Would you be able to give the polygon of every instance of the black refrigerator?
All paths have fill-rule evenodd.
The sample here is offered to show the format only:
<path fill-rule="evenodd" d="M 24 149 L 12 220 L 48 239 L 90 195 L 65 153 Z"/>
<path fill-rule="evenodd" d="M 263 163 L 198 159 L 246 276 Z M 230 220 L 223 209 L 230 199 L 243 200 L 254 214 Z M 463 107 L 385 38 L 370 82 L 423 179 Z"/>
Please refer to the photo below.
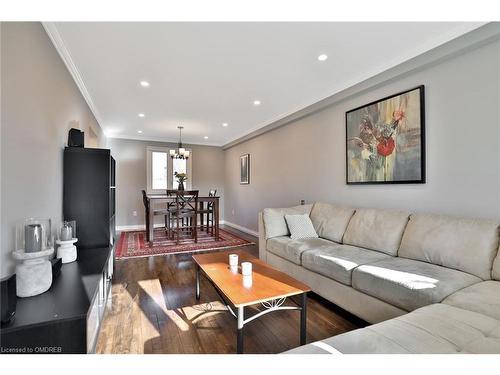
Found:
<path fill-rule="evenodd" d="M 114 244 L 116 232 L 115 225 L 115 161 L 112 156 L 109 149 L 80 148 L 76 147 L 66 147 L 64 151 L 64 176 L 63 199 L 63 210 L 64 220 L 76 220 L 76 233 L 78 240 L 76 244 L 79 249 L 106 247 Z"/>

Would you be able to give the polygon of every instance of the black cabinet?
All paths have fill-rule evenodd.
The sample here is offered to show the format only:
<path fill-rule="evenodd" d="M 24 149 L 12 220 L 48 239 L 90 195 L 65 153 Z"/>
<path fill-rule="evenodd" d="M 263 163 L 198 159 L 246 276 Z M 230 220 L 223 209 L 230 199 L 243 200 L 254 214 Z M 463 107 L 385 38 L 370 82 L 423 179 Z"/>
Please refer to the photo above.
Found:
<path fill-rule="evenodd" d="M 94 352 L 97 339 L 108 299 L 111 293 L 111 283 L 113 272 L 113 247 L 78 250 L 78 260 L 67 264 L 63 264 L 60 275 L 54 279 L 51 288 L 45 293 L 27 298 L 18 298 L 16 314 L 10 323 L 0 328 L 0 353 L 90 353 Z"/>
<path fill-rule="evenodd" d="M 101 149 L 66 147 L 64 153 L 64 179 L 63 214 L 65 220 L 75 220 L 77 226 L 78 248 L 83 249 L 109 246 L 114 244 L 115 232 L 115 162 L 108 149 Z"/>

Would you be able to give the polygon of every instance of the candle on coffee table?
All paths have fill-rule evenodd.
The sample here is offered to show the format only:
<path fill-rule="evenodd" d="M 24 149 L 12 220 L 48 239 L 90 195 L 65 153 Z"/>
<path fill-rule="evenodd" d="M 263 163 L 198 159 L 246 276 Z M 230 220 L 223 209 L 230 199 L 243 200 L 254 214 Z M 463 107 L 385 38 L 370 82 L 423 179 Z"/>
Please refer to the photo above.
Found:
<path fill-rule="evenodd" d="M 252 274 L 252 263 L 248 262 L 243 262 L 241 263 L 242 271 L 242 275 L 245 276 L 251 276 Z"/>
<path fill-rule="evenodd" d="M 229 265 L 232 266 L 238 266 L 238 254 L 230 254 L 229 257 Z"/>

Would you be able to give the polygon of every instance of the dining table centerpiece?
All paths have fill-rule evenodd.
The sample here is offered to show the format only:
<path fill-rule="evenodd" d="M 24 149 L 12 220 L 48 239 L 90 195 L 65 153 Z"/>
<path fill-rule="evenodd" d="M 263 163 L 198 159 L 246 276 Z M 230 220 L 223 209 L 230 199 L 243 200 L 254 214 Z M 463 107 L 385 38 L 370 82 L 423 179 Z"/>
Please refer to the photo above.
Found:
<path fill-rule="evenodd" d="M 177 180 L 178 184 L 178 190 L 183 190 L 185 189 L 184 185 L 184 181 L 188 180 L 187 179 L 187 174 L 185 173 L 179 173 L 175 172 L 174 175 Z"/>

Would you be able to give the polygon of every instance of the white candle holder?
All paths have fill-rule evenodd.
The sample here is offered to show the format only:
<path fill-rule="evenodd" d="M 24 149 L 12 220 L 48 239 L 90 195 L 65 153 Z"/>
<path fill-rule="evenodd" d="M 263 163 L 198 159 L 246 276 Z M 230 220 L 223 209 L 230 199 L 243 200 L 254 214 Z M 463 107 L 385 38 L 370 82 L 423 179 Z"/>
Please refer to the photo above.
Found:
<path fill-rule="evenodd" d="M 23 250 L 17 250 L 13 252 L 13 257 L 19 262 L 16 266 L 16 295 L 19 297 L 28 297 L 37 295 L 43 293 L 49 289 L 52 283 L 52 267 L 49 258 L 54 252 L 54 248 L 49 248 L 41 251 L 33 252 L 26 252 Z"/>
<path fill-rule="evenodd" d="M 232 266 L 238 266 L 238 260 L 239 262 L 238 255 L 239 254 L 229 254 L 229 265 Z"/>
<path fill-rule="evenodd" d="M 253 280 L 252 275 L 246 276 L 244 274 L 243 279 L 243 286 L 246 288 L 251 288 L 253 284 Z"/>
<path fill-rule="evenodd" d="M 56 240 L 56 244 L 60 246 L 58 247 L 57 252 L 57 258 L 61 258 L 63 264 L 67 263 L 71 263 L 77 259 L 77 249 L 75 245 L 74 244 L 79 240 L 76 238 L 71 239 L 73 240 L 64 241 L 60 240 Z"/>
<path fill-rule="evenodd" d="M 252 274 L 252 263 L 248 262 L 242 262 L 241 265 L 242 271 L 242 275 L 245 276 L 251 276 Z"/>

